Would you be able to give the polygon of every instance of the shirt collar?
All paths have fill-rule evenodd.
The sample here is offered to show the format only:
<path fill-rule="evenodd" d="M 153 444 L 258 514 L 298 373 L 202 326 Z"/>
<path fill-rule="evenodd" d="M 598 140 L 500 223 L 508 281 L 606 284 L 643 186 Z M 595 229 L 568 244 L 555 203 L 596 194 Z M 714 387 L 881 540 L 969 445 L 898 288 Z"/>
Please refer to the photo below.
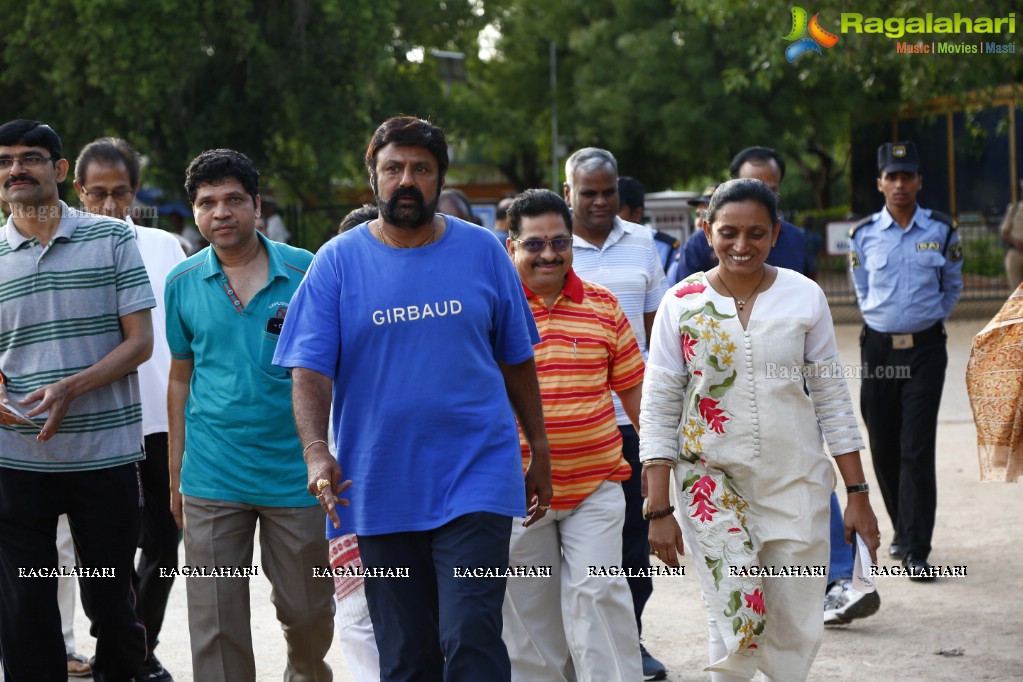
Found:
<path fill-rule="evenodd" d="M 69 207 L 64 201 L 58 201 L 61 220 L 50 244 L 54 243 L 59 240 L 70 240 L 77 229 L 78 221 L 82 216 L 90 215 Z M 13 215 L 8 217 L 6 235 L 10 248 L 15 251 L 31 239 L 22 234 L 15 226 Z"/>
<path fill-rule="evenodd" d="M 268 281 L 287 276 L 284 261 L 275 248 L 271 248 L 269 239 L 257 230 L 256 234 L 268 254 Z M 206 279 L 224 275 L 222 266 L 216 254 L 214 247 L 210 245 L 204 249 L 206 259 L 201 267 L 202 278 Z"/>
<path fill-rule="evenodd" d="M 573 248 L 577 247 L 598 250 L 605 250 L 619 241 L 636 229 L 644 229 L 642 226 L 622 220 L 620 217 L 615 215 L 612 228 L 602 246 L 598 247 L 580 237 L 573 235 Z"/>
<path fill-rule="evenodd" d="M 559 296 L 566 296 L 571 300 L 577 304 L 582 302 L 584 294 L 582 280 L 575 274 L 574 270 L 570 268 L 561 292 Z M 523 283 L 523 289 L 527 299 L 540 296 L 532 291 Z"/>
<path fill-rule="evenodd" d="M 887 206 L 882 208 L 878 222 L 879 227 L 882 229 L 886 229 L 893 225 L 897 225 L 893 217 L 887 209 Z M 917 203 L 913 216 L 907 229 L 907 231 L 912 228 L 915 224 L 920 224 L 919 219 L 923 217 L 922 210 Z"/>

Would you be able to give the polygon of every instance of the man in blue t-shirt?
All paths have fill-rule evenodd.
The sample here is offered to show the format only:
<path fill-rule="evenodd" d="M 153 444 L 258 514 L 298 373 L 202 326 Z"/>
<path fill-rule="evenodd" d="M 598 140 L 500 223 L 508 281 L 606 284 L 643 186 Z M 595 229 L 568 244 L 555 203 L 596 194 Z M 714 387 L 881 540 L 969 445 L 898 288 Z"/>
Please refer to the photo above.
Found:
<path fill-rule="evenodd" d="M 333 580 L 314 576 L 314 569 L 327 563 L 328 547 L 321 531 L 322 516 L 315 499 L 308 495 L 299 441 L 291 414 L 291 382 L 287 372 L 271 363 L 290 301 L 312 258 L 310 252 L 267 239 L 256 230 L 255 221 L 260 212 L 259 173 L 250 159 L 237 151 L 218 149 L 201 153 L 188 167 L 185 186 L 199 230 L 210 246 L 175 266 L 165 286 L 166 334 L 172 358 L 168 386 L 169 446 L 172 514 L 184 531 L 185 565 L 224 575 L 185 580 L 194 679 L 256 679 L 249 619 L 249 574 L 261 568 L 273 586 L 272 599 L 289 647 L 284 679 L 330 680 L 331 672 L 324 659 L 330 647 L 333 630 Z M 253 537 L 258 520 L 262 564 L 252 567 Z"/>
<path fill-rule="evenodd" d="M 543 517 L 552 498 L 551 469 L 532 348 L 539 338 L 516 271 L 500 243 L 477 226 L 435 213 L 448 162 L 444 131 L 417 117 L 394 117 L 384 122 L 374 134 L 365 157 L 380 216 L 338 236 L 320 250 L 291 304 L 274 362 L 293 369 L 293 405 L 308 470 L 308 486 L 330 517 L 329 534 L 356 532 L 366 574 L 366 595 L 380 657 L 380 679 L 510 680 L 510 662 L 501 634 L 512 517 L 527 516 L 525 526 Z M 523 480 L 515 417 L 519 417 L 533 457 Z M 332 402 L 337 458 L 331 457 L 326 442 Z"/>
<path fill-rule="evenodd" d="M 785 174 L 785 162 L 777 151 L 767 147 L 755 146 L 741 150 L 731 161 L 729 171 L 731 179 L 750 178 L 762 181 L 773 191 L 780 202 L 780 187 Z M 808 261 L 806 241 L 802 229 L 782 219 L 780 233 L 767 258 L 768 264 L 793 270 L 805 275 L 808 271 Z M 683 246 L 682 254 L 673 278 L 669 278 L 669 285 L 676 284 L 695 272 L 709 270 L 714 264 L 714 254 L 703 231 L 698 229 L 693 232 Z"/>

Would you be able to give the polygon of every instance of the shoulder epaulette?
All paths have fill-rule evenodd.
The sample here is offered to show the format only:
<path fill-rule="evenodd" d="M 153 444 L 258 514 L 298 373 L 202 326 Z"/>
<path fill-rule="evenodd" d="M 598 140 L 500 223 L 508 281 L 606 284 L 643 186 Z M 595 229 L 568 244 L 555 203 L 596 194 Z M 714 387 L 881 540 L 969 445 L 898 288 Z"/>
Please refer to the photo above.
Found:
<path fill-rule="evenodd" d="M 676 249 L 680 245 L 680 241 L 674 237 L 661 231 L 655 231 L 654 236 L 655 239 L 663 243 L 670 245 L 671 249 Z"/>
<path fill-rule="evenodd" d="M 956 230 L 958 226 L 957 221 L 952 217 L 942 212 L 935 210 L 931 210 L 930 217 L 947 225 L 953 230 Z"/>
<path fill-rule="evenodd" d="M 866 225 L 872 223 L 875 219 L 875 215 L 871 214 L 861 220 L 857 223 L 849 230 L 848 237 L 851 239 L 857 230 Z"/>

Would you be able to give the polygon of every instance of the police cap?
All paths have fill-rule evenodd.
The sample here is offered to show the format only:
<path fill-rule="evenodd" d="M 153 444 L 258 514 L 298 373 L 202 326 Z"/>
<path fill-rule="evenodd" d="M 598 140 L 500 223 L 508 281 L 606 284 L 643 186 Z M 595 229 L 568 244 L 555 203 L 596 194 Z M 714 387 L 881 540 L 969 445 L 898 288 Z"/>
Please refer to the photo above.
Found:
<path fill-rule="evenodd" d="M 919 168 L 919 157 L 915 144 L 911 141 L 899 141 L 892 143 L 886 143 L 880 146 L 877 153 L 879 173 L 907 172 L 916 173 Z"/>

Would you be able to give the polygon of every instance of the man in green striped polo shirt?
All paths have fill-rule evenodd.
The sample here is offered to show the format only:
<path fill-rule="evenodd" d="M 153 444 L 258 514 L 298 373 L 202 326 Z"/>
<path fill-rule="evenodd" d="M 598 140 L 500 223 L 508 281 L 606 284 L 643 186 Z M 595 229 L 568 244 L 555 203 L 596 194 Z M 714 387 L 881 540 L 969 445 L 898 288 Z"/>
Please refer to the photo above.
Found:
<path fill-rule="evenodd" d="M 29 418 L 25 422 L 0 408 L 0 642 L 5 680 L 65 681 L 68 673 L 56 594 L 56 524 L 59 515 L 68 514 L 79 566 L 89 577 L 80 578 L 83 604 L 97 638 L 94 680 L 128 680 L 146 656 L 145 630 L 135 615 L 131 576 L 143 505 L 138 463 L 143 458 L 140 396 L 136 368 L 152 354 L 153 338 L 150 310 L 156 303 L 133 233 L 124 222 L 77 211 L 58 199 L 58 185 L 66 178 L 69 162 L 61 157 L 61 141 L 52 128 L 36 121 L 14 120 L 0 126 L 0 197 L 10 205 L 11 215 L 0 231 L 0 369 L 4 377 L 0 400 Z"/>

